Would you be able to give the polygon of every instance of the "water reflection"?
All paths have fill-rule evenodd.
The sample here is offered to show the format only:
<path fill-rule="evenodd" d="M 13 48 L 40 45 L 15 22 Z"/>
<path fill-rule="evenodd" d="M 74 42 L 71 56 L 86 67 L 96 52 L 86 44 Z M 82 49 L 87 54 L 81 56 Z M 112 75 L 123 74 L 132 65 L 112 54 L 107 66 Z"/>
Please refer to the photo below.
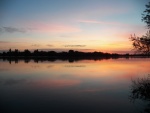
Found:
<path fill-rule="evenodd" d="M 122 58 L 120 59 L 87 60 L 75 61 L 72 63 L 68 62 L 68 60 L 62 61 L 63 60 L 49 61 L 46 60 L 35 62 L 32 58 L 28 63 L 23 60 L 19 59 L 18 64 L 11 60 L 11 64 L 7 61 L 0 60 L 0 93 L 1 91 L 0 100 L 0 113 L 102 113 L 138 113 L 137 107 L 128 101 L 128 96 L 130 92 L 129 87 L 131 82 L 131 78 L 135 79 L 143 77 L 143 73 L 150 73 L 150 58 L 140 59 L 128 59 Z"/>
<path fill-rule="evenodd" d="M 70 63 L 77 62 L 75 61 L 88 60 L 95 60 L 93 61 L 102 60 L 113 59 L 117 59 L 120 57 L 103 57 L 91 58 L 92 57 L 87 58 L 89 57 L 85 58 L 76 57 L 74 58 L 64 58 L 66 57 L 62 58 L 64 57 L 60 58 L 57 58 L 53 57 L 55 58 L 51 57 L 53 58 L 45 57 L 3 57 L 5 58 L 1 58 L 1 60 L 6 61 L 7 61 L 11 64 L 13 62 L 17 63 L 23 60 L 25 63 L 30 63 L 28 62 L 34 61 L 36 63 L 47 61 L 52 62 L 54 62 L 58 60 L 64 61 L 68 61 Z"/>
<path fill-rule="evenodd" d="M 72 68 L 71 67 L 73 68 L 76 67 L 82 68 L 80 67 L 86 67 L 86 65 L 65 65 L 64 67 Z"/>
<path fill-rule="evenodd" d="M 143 78 L 139 78 L 135 80 L 132 80 L 131 94 L 130 97 L 131 102 L 134 102 L 139 99 L 145 102 L 146 104 L 144 110 L 143 109 L 142 113 L 150 113 L 150 75 L 147 76 L 149 77 Z"/>
<path fill-rule="evenodd" d="M 19 85 L 27 82 L 27 80 L 25 79 L 11 79 L 13 78 L 9 79 L 3 80 L 2 79 L 1 84 L 6 85 L 10 85 L 10 86 L 19 84 Z"/>

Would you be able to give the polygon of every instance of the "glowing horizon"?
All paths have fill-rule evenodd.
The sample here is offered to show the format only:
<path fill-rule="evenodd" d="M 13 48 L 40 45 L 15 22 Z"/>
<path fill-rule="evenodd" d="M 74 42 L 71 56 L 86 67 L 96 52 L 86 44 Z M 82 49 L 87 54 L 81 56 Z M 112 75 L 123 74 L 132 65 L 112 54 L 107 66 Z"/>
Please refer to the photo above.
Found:
<path fill-rule="evenodd" d="M 31 50 L 35 49 L 52 50 L 67 50 L 71 49 L 83 51 L 94 51 L 111 52 L 124 53 L 131 52 L 132 46 L 131 42 L 129 40 L 130 35 L 135 33 L 138 36 L 142 36 L 146 31 L 145 24 L 141 20 L 141 14 L 145 10 L 145 6 L 148 2 L 148 0 L 128 0 L 124 1 L 120 0 L 75 0 L 55 0 L 57 1 L 49 0 L 50 1 L 44 0 L 21 0 L 14 0 L 10 2 L 2 1 L 3 6 L 0 11 L 2 16 L 0 23 L 0 50 L 17 49 L 22 50 L 27 49 Z"/>

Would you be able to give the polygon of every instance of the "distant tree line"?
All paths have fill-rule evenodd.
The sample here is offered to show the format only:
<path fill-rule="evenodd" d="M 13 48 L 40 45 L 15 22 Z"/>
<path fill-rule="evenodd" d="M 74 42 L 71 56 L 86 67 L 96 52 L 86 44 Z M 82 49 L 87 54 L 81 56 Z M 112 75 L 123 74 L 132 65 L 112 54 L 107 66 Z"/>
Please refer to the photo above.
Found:
<path fill-rule="evenodd" d="M 44 56 L 49 57 L 116 57 L 120 56 L 120 55 L 116 53 L 112 54 L 108 53 L 98 52 L 94 51 L 96 52 L 83 52 L 71 50 L 67 51 L 69 52 L 64 52 L 48 51 L 39 51 L 38 49 L 33 51 L 34 52 L 32 52 L 27 49 L 23 50 L 25 51 L 20 51 L 17 49 L 16 48 L 13 52 L 10 48 L 9 51 L 1 53 L 0 52 L 0 56 L 7 57 L 21 57 L 19 56 L 32 57 L 30 56 L 35 57 L 40 57 Z"/>
<path fill-rule="evenodd" d="M 75 61 L 84 60 L 97 60 L 110 59 L 127 58 L 127 59 L 130 58 L 149 57 L 148 55 L 144 54 L 119 54 L 115 53 L 111 54 L 111 53 L 96 52 L 83 52 L 71 50 L 67 51 L 69 52 L 64 52 L 48 51 L 39 51 L 38 49 L 33 51 L 32 52 L 27 49 L 23 50 L 25 51 L 20 51 L 17 49 L 16 48 L 13 52 L 10 48 L 9 51 L 1 53 L 0 54 L 0 59 L 2 59 L 4 61 L 9 61 L 9 63 L 13 62 L 17 63 L 22 60 L 26 63 L 29 63 L 31 60 L 37 63 L 39 62 L 48 61 L 53 62 L 57 60 L 67 61 L 71 63 Z"/>

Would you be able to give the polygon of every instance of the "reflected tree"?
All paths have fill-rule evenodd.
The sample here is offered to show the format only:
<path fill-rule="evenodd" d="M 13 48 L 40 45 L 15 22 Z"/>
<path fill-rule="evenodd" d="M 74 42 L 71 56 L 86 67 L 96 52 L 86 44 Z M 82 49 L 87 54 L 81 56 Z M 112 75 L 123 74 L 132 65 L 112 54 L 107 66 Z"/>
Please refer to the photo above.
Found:
<path fill-rule="evenodd" d="M 144 78 L 139 78 L 136 80 L 132 80 L 131 93 L 129 97 L 130 101 L 134 102 L 138 99 L 142 100 L 146 102 L 148 102 L 148 104 L 145 108 L 143 112 L 144 113 L 150 113 L 150 75 L 149 73 L 148 77 Z"/>

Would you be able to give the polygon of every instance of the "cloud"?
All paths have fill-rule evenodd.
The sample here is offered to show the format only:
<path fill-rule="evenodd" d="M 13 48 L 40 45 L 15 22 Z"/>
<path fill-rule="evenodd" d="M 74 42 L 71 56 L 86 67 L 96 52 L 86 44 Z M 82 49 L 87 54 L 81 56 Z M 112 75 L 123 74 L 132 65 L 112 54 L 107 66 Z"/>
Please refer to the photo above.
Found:
<path fill-rule="evenodd" d="M 42 48 L 44 49 L 39 49 L 37 50 L 44 51 L 53 51 L 60 52 L 64 51 L 68 52 L 70 48 L 50 48 L 52 49 L 46 48 Z M 75 48 L 76 51 L 91 52 L 95 51 L 95 49 L 87 49 L 79 48 Z"/>
<path fill-rule="evenodd" d="M 41 45 L 38 44 L 34 44 L 30 46 L 38 47 Z"/>
<path fill-rule="evenodd" d="M 97 24 L 98 23 L 99 24 L 103 23 L 103 22 L 92 20 L 78 20 L 78 22 L 82 23 L 86 23 Z"/>
<path fill-rule="evenodd" d="M 6 32 L 12 33 L 16 32 L 25 33 L 27 30 L 25 28 L 21 28 L 9 27 L 2 27 L 2 31 L 3 30 Z"/>
<path fill-rule="evenodd" d="M 6 43 L 10 43 L 7 41 L 0 41 L 0 44 Z"/>
<path fill-rule="evenodd" d="M 53 45 L 48 44 L 45 46 L 52 47 L 53 47 Z"/>
<path fill-rule="evenodd" d="M 33 28 L 34 31 L 37 32 L 42 32 L 46 33 L 44 32 L 48 33 L 46 32 L 51 33 L 66 33 L 70 32 L 68 33 L 73 32 L 78 32 L 82 31 L 78 28 L 71 25 L 62 24 L 54 23 L 49 23 L 35 22 L 31 22 L 33 23 L 28 23 L 28 26 L 32 26 L 30 27 Z"/>
<path fill-rule="evenodd" d="M 64 45 L 64 47 L 85 47 L 87 45 Z"/>
<path fill-rule="evenodd" d="M 109 22 L 103 21 L 89 20 L 77 20 L 77 22 L 91 24 L 97 24 L 110 25 L 122 25 L 122 23 L 116 22 Z"/>
<path fill-rule="evenodd" d="M 34 32 L 37 32 L 44 33 L 42 32 L 47 33 L 65 33 L 80 32 L 81 30 L 80 28 L 70 25 L 62 24 L 54 23 L 50 23 L 34 22 L 30 22 L 32 23 L 28 23 L 21 28 L 8 26 L 0 27 L 0 33 L 5 32 L 10 33 L 14 33 L 16 32 L 21 33 L 25 33 L 29 31 L 32 32 L 30 31 Z"/>

